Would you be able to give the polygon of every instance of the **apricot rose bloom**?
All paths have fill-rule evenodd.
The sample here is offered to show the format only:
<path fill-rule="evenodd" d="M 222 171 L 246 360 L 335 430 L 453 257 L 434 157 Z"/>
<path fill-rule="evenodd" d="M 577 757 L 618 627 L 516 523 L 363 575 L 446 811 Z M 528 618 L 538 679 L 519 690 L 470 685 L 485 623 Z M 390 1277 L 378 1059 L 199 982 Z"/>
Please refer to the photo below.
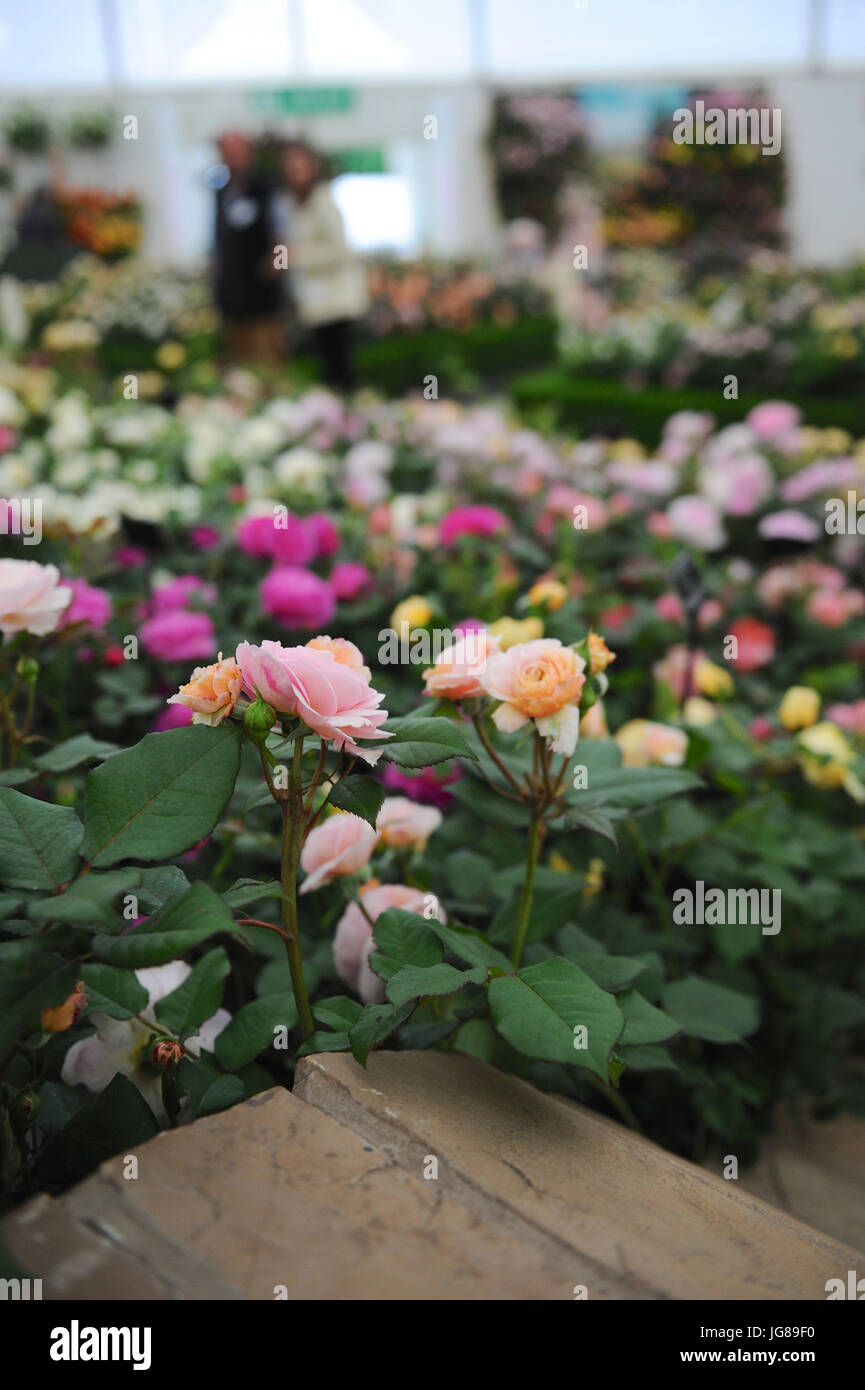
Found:
<path fill-rule="evenodd" d="M 494 712 L 493 721 L 502 732 L 515 732 L 532 718 L 539 733 L 548 740 L 554 752 L 570 755 L 575 749 L 579 732 L 579 701 L 585 681 L 585 661 L 570 647 L 565 647 L 557 638 L 543 638 L 516 645 L 489 658 L 481 679 L 487 694 L 502 702 Z"/>
<path fill-rule="evenodd" d="M 242 674 L 234 658 L 223 658 L 220 653 L 219 661 L 208 666 L 195 668 L 189 682 L 166 702 L 170 705 L 182 705 L 192 711 L 192 723 L 216 726 L 233 711 L 242 689 Z"/>
<path fill-rule="evenodd" d="M 242 673 L 244 690 L 253 697 L 256 692 L 279 713 L 296 716 L 323 739 L 332 742 L 337 751 L 344 750 L 373 764 L 380 758 L 381 748 L 363 748 L 357 740 L 388 738 L 379 728 L 387 718 L 387 711 L 378 708 L 384 696 L 372 688 L 362 674 L 336 659 L 333 651 L 300 646 L 287 647 L 266 639 L 260 646 L 242 642 L 237 649 L 236 658 Z"/>
<path fill-rule="evenodd" d="M 617 731 L 615 739 L 621 749 L 623 765 L 627 767 L 645 767 L 655 765 L 675 767 L 683 764 L 688 749 L 688 736 L 683 730 L 656 722 L 637 718 L 628 722 Z"/>
<path fill-rule="evenodd" d="M 423 849 L 432 833 L 438 828 L 442 821 L 442 814 L 436 807 L 423 805 L 406 797 L 385 797 L 377 816 L 376 827 L 380 839 L 385 845 Z"/>
<path fill-rule="evenodd" d="M 371 672 L 369 667 L 365 665 L 363 656 L 358 647 L 348 639 L 340 638 L 332 638 L 326 635 L 320 635 L 306 642 L 307 648 L 332 652 L 337 662 L 354 670 L 364 678 L 368 684 L 371 679 Z"/>
<path fill-rule="evenodd" d="M 356 873 L 367 865 L 377 840 L 377 831 L 372 825 L 352 813 L 339 813 L 328 818 L 309 832 L 301 854 L 300 863 L 307 876 L 300 890 L 301 894 L 313 891 L 338 876 Z"/>
<path fill-rule="evenodd" d="M 484 629 L 474 629 L 461 633 L 453 643 L 441 653 L 434 666 L 424 671 L 425 695 L 455 700 L 480 696 L 485 693 L 481 680 L 489 658 L 500 651 L 500 638 Z"/>
<path fill-rule="evenodd" d="M 42 1032 L 47 1033 L 54 1033 L 67 1030 L 74 1024 L 86 1005 L 88 996 L 85 991 L 83 980 L 76 984 L 75 990 L 60 1005 L 47 1009 L 43 1009 L 41 1014 Z"/>
<path fill-rule="evenodd" d="M 588 636 L 588 644 L 590 671 L 592 675 L 603 673 L 610 664 L 616 660 L 616 654 L 611 651 L 601 635 L 591 631 Z"/>

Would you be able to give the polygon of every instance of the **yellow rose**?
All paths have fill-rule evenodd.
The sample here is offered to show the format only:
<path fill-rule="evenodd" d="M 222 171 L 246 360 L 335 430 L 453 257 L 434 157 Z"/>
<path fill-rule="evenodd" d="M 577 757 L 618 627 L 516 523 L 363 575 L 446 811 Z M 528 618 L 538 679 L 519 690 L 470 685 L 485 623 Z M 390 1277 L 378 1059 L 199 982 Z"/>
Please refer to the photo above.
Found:
<path fill-rule="evenodd" d="M 705 726 L 713 722 L 717 717 L 717 708 L 710 700 L 695 696 L 687 699 L 683 708 L 683 715 L 685 723 L 693 727 Z"/>
<path fill-rule="evenodd" d="M 433 615 L 433 609 L 429 602 L 421 596 L 413 595 L 399 603 L 392 612 L 390 619 L 390 625 L 399 632 L 406 626 L 409 630 L 426 627 Z"/>
<path fill-rule="evenodd" d="M 76 985 L 75 989 L 62 1004 L 52 1008 L 42 1010 L 41 1019 L 43 1033 L 55 1033 L 65 1031 L 72 1026 L 81 1013 L 87 1001 L 83 982 L 79 981 Z"/>
<path fill-rule="evenodd" d="M 729 672 L 700 656 L 695 663 L 694 679 L 697 690 L 703 695 L 715 698 L 732 693 L 734 686 L 732 678 Z"/>
<path fill-rule="evenodd" d="M 157 350 L 155 354 L 155 359 L 159 367 L 169 371 L 175 370 L 184 364 L 186 360 L 186 351 L 183 345 L 173 340 L 169 340 L 163 343 Z"/>
<path fill-rule="evenodd" d="M 559 581 L 551 578 L 537 581 L 528 592 L 528 601 L 535 606 L 543 606 L 552 611 L 558 610 L 565 602 L 568 596 L 567 587 Z"/>
<path fill-rule="evenodd" d="M 616 734 L 615 739 L 621 749 L 623 765 L 627 767 L 645 767 L 653 765 L 670 766 L 681 766 L 687 753 L 688 737 L 683 730 L 656 722 L 642 719 L 628 721 Z"/>
<path fill-rule="evenodd" d="M 503 617 L 490 625 L 489 629 L 490 633 L 500 638 L 500 650 L 505 651 L 517 644 L 538 639 L 543 636 L 544 628 L 542 620 L 536 617 L 531 617 L 520 621 L 510 617 Z"/>
<path fill-rule="evenodd" d="M 803 729 L 816 723 L 820 708 L 820 696 L 814 689 L 801 686 L 793 686 L 788 689 L 783 697 L 779 709 L 780 722 L 789 731 Z"/>
<path fill-rule="evenodd" d="M 805 730 L 797 739 L 800 766 L 806 779 L 814 786 L 830 789 L 842 787 L 858 802 L 865 802 L 865 788 L 849 767 L 854 755 L 852 748 L 841 730 L 829 721 L 822 721 Z"/>

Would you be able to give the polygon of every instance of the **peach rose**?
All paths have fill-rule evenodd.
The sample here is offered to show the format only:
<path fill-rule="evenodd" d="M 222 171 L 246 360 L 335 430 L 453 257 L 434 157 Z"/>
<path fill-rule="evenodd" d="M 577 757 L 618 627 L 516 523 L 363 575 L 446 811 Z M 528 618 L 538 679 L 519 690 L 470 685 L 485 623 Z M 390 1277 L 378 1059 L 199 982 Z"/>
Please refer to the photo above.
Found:
<path fill-rule="evenodd" d="M 493 714 L 493 722 L 502 732 L 515 732 L 530 719 L 534 719 L 539 733 L 548 740 L 554 752 L 570 755 L 575 749 L 579 731 L 579 700 L 585 681 L 585 661 L 570 647 L 565 647 L 558 639 L 543 638 L 515 645 L 491 657 L 482 676 L 482 683 L 488 694 L 502 702 Z"/>
<path fill-rule="evenodd" d="M 656 722 L 642 719 L 628 721 L 616 734 L 615 739 L 622 752 L 623 765 L 627 767 L 645 767 L 653 765 L 672 766 L 681 766 L 686 756 L 688 745 L 688 736 L 683 730 Z"/>
<path fill-rule="evenodd" d="M 258 689 L 262 698 L 279 712 L 298 717 L 323 739 L 332 741 L 336 750 L 344 750 L 374 765 L 382 750 L 362 748 L 356 740 L 390 737 L 379 729 L 387 717 L 387 712 L 378 708 L 384 696 L 374 690 L 359 672 L 337 660 L 332 650 L 322 650 L 303 646 L 283 647 L 280 643 L 266 640 L 259 646 L 243 642 L 237 649 L 236 657 L 242 673 L 244 690 L 253 695 Z"/>
<path fill-rule="evenodd" d="M 424 695 L 454 699 L 469 698 L 485 694 L 481 678 L 489 658 L 500 650 L 501 643 L 500 638 L 484 629 L 476 629 L 461 633 L 451 645 L 443 651 L 433 667 L 423 671 L 425 683 Z"/>
<path fill-rule="evenodd" d="M 338 923 L 333 945 L 334 964 L 338 975 L 366 1003 L 384 1002 L 385 996 L 385 983 L 369 968 L 369 956 L 375 948 L 370 920 L 373 924 L 387 908 L 396 907 L 422 915 L 425 904 L 425 895 L 421 891 L 403 884 L 381 884 L 367 889 L 362 895 L 364 911 L 357 903 L 350 903 Z M 439 919 L 444 921 L 444 914 L 439 911 Z"/>
<path fill-rule="evenodd" d="M 35 561 L 12 559 L 0 559 L 0 633 L 7 638 L 24 631 L 41 636 L 54 632 L 62 614 L 72 601 L 73 589 L 60 583 L 59 571 L 55 565 L 43 565 Z"/>
<path fill-rule="evenodd" d="M 42 1010 L 41 1019 L 42 1031 L 46 1033 L 53 1033 L 65 1031 L 74 1024 L 86 1005 L 87 997 L 84 987 L 83 981 L 79 981 L 74 990 L 61 1005 L 51 1008 Z"/>
<path fill-rule="evenodd" d="M 609 665 L 616 660 L 616 654 L 609 649 L 603 637 L 593 631 L 588 636 L 589 657 L 591 674 L 595 675 L 604 672 Z"/>
<path fill-rule="evenodd" d="M 300 863 L 307 876 L 300 890 L 301 894 L 315 890 L 337 876 L 356 873 L 367 864 L 377 841 L 376 829 L 360 817 L 351 813 L 339 813 L 328 818 L 309 832 L 301 854 Z"/>
<path fill-rule="evenodd" d="M 441 812 L 435 807 L 420 804 L 406 797 L 386 797 L 383 802 L 378 814 L 376 825 L 379 837 L 384 844 L 396 847 L 424 848 L 430 836 L 442 822 Z"/>
<path fill-rule="evenodd" d="M 363 656 L 358 647 L 348 639 L 340 638 L 332 638 L 326 635 L 319 635 L 306 643 L 307 648 L 315 650 L 330 651 L 337 662 L 348 667 L 363 676 L 368 684 L 371 679 L 371 669 L 365 665 Z"/>
<path fill-rule="evenodd" d="M 216 726 L 232 712 L 240 695 L 242 687 L 242 674 L 234 658 L 223 658 L 220 652 L 219 661 L 208 666 L 195 668 L 189 682 L 181 687 L 177 693 L 168 699 L 167 703 L 185 706 L 192 711 L 192 723 Z"/>

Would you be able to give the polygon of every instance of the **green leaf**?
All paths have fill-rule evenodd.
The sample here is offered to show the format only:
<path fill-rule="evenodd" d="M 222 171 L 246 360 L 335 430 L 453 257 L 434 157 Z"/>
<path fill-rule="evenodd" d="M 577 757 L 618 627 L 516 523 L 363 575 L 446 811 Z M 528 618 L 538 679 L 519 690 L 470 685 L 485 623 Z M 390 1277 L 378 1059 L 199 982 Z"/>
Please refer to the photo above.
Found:
<path fill-rule="evenodd" d="M 370 1051 L 381 1043 L 403 1023 L 413 1010 L 413 1004 L 406 1004 L 397 1010 L 391 1003 L 366 1005 L 355 1023 L 349 1031 L 349 1042 L 355 1059 L 365 1068 Z"/>
<path fill-rule="evenodd" d="M 323 1052 L 331 1052 L 346 1051 L 350 1049 L 349 1033 L 345 1031 L 327 1032 L 315 1031 L 298 1049 L 296 1054 L 297 1058 Z"/>
<path fill-rule="evenodd" d="M 416 914 L 399 908 L 389 908 L 377 918 L 373 930 L 376 949 L 370 957 L 370 966 L 382 979 L 388 979 L 405 965 L 424 967 L 434 965 L 442 960 L 443 954 L 441 946 L 427 921 Z"/>
<path fill-rule="evenodd" d="M 188 890 L 190 884 L 186 876 L 178 866 L 167 865 L 140 869 L 140 884 L 138 892 L 139 908 L 143 914 L 151 914 L 159 910 Z"/>
<path fill-rule="evenodd" d="M 493 1020 L 497 1029 L 511 1045 L 530 1057 L 585 1067 L 607 1080 L 609 1054 L 623 1032 L 624 1020 L 613 995 L 602 990 L 577 966 L 561 957 L 554 957 L 536 965 L 525 967 L 514 975 L 497 977 L 490 981 L 488 992 Z M 577 1029 L 581 1027 L 586 1029 L 585 1047 L 576 1045 L 583 1040 Z"/>
<path fill-rule="evenodd" d="M 83 733 L 60 743 L 50 750 L 35 759 L 35 766 L 41 770 L 53 773 L 65 772 L 74 769 L 90 759 L 101 761 L 120 751 L 120 746 L 114 743 L 95 739 L 88 733 Z"/>
<path fill-rule="evenodd" d="M 230 964 L 226 951 L 221 947 L 216 947 L 195 963 L 190 974 L 185 981 L 156 1005 L 156 1017 L 182 1040 L 197 1033 L 200 1025 L 218 1010 L 222 1002 L 223 982 L 230 969 Z"/>
<path fill-rule="evenodd" d="M 89 774 L 86 785 L 84 840 L 80 851 L 92 864 L 105 867 L 127 857 L 151 861 L 171 857 L 186 851 L 212 832 L 233 790 L 240 759 L 241 733 L 237 727 L 223 724 L 216 728 L 198 725 L 145 736 L 135 747 L 117 754 Z"/>
<path fill-rule="evenodd" d="M 573 809 L 566 812 L 562 822 L 563 828 L 567 830 L 576 829 L 583 829 L 607 839 L 618 849 L 618 842 L 613 824 L 609 816 L 597 806 L 583 809 Z"/>
<path fill-rule="evenodd" d="M 139 1091 L 124 1075 L 117 1073 L 102 1093 L 76 1113 L 50 1144 L 39 1166 L 40 1181 L 43 1185 L 53 1187 L 65 1186 L 81 1179 L 106 1159 L 134 1148 L 154 1137 L 159 1131 L 159 1126 L 149 1106 Z"/>
<path fill-rule="evenodd" d="M 189 1093 L 192 1100 L 193 1115 L 197 1117 L 222 1110 L 240 1101 L 244 1095 L 244 1084 L 238 1076 L 224 1075 L 205 1062 L 187 1055 L 179 1063 L 176 1074 L 178 1086 Z"/>
<path fill-rule="evenodd" d="M 290 1030 L 297 1024 L 297 1010 L 293 994 L 284 992 L 253 1000 L 240 1009 L 216 1040 L 215 1053 L 221 1064 L 228 1070 L 235 1070 L 254 1060 L 263 1049 L 273 1046 L 275 1039 L 275 1029 L 283 1026 Z"/>
<path fill-rule="evenodd" d="M 511 972 L 513 968 L 510 959 L 489 941 L 482 933 L 468 928 L 442 924 L 435 918 L 426 923 L 445 948 L 458 957 L 474 966 L 481 966 Z"/>
<path fill-rule="evenodd" d="M 426 967 L 404 965 L 388 980 L 386 992 L 392 1003 L 399 1006 L 413 999 L 451 994 L 471 984 L 481 984 L 486 981 L 487 971 L 485 967 L 477 967 L 463 972 L 446 962 Z"/>
<path fill-rule="evenodd" d="M 447 718 L 391 720 L 383 731 L 394 735 L 383 747 L 382 758 L 408 768 L 422 768 L 455 757 L 459 757 L 476 760 L 476 756 L 469 746 L 460 729 Z"/>
<path fill-rule="evenodd" d="M 246 937 L 218 895 L 204 881 L 198 881 L 157 915 L 118 936 L 98 934 L 93 938 L 93 951 L 99 958 L 111 964 L 135 968 L 163 964 L 182 956 L 188 950 L 216 933 L 225 932 Z"/>
<path fill-rule="evenodd" d="M 649 1045 L 664 1042 L 680 1031 L 680 1025 L 667 1014 L 654 1006 L 636 990 L 631 990 L 618 997 L 617 1002 L 625 1018 L 625 1027 L 621 1039 L 622 1045 Z"/>
<path fill-rule="evenodd" d="M 28 919 L 36 921 L 50 921 L 93 926 L 99 924 L 112 930 L 119 930 L 130 924 L 111 905 L 113 899 L 121 892 L 125 894 L 137 887 L 141 870 L 133 866 L 119 870 L 102 873 L 93 872 L 73 882 L 63 894 L 50 896 L 31 903 L 28 908 Z"/>
<path fill-rule="evenodd" d="M 0 878 L 6 888 L 56 889 L 75 875 L 78 868 L 77 851 L 84 831 L 73 809 L 40 801 L 9 788 L 0 787 Z"/>
<path fill-rule="evenodd" d="M 750 996 L 693 975 L 668 984 L 663 995 L 664 1007 L 686 1033 L 710 1042 L 727 1043 L 739 1041 L 755 1031 L 759 1023 L 758 1001 Z"/>
<path fill-rule="evenodd" d="M 697 789 L 703 785 L 700 778 L 684 768 L 666 768 L 662 767 L 632 768 L 619 767 L 606 769 L 589 769 L 587 792 L 593 797 L 603 794 L 609 807 L 633 809 L 644 807 L 680 793 Z M 579 811 L 579 798 L 581 794 L 578 790 L 570 797 L 569 806 Z"/>
<path fill-rule="evenodd" d="M 351 812 L 375 827 L 377 816 L 384 798 L 384 788 L 381 783 L 370 777 L 358 775 L 349 777 L 335 786 L 330 795 L 328 803 L 345 811 Z"/>
<path fill-rule="evenodd" d="M 224 902 L 232 908 L 244 907 L 259 900 L 277 898 L 282 897 L 282 886 L 277 880 L 261 881 L 242 877 L 221 895 Z"/>
<path fill-rule="evenodd" d="M 647 968 L 643 961 L 623 956 L 615 956 L 600 952 L 580 953 L 575 957 L 575 962 L 599 987 L 614 994 L 624 990 Z"/>
<path fill-rule="evenodd" d="M 679 1067 L 665 1047 L 658 1045 L 624 1045 L 616 1049 L 628 1070 L 639 1071 L 668 1070 L 679 1071 Z"/>
<path fill-rule="evenodd" d="M 139 982 L 133 971 L 98 963 L 87 963 L 82 967 L 81 976 L 88 996 L 86 1008 L 86 1013 L 101 1012 L 117 1019 L 127 1019 L 147 1007 L 149 998 L 148 992 Z"/>
<path fill-rule="evenodd" d="M 315 1019 L 329 1027 L 338 1030 L 347 1030 L 356 1022 L 363 1009 L 362 1004 L 358 1001 L 345 996 L 337 996 L 320 1001 L 314 1006 L 312 1011 Z"/>

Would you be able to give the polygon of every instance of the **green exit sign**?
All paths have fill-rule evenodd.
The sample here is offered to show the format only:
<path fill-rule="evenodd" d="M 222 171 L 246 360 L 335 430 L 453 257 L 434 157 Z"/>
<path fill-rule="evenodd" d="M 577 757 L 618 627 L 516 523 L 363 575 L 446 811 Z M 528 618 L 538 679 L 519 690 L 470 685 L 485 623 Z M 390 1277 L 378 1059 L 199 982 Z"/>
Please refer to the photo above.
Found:
<path fill-rule="evenodd" d="M 347 113 L 355 107 L 356 94 L 353 89 L 344 87 L 297 87 L 251 93 L 250 101 L 254 110 L 266 113 L 280 113 L 298 115 L 315 115 L 329 113 Z"/>

